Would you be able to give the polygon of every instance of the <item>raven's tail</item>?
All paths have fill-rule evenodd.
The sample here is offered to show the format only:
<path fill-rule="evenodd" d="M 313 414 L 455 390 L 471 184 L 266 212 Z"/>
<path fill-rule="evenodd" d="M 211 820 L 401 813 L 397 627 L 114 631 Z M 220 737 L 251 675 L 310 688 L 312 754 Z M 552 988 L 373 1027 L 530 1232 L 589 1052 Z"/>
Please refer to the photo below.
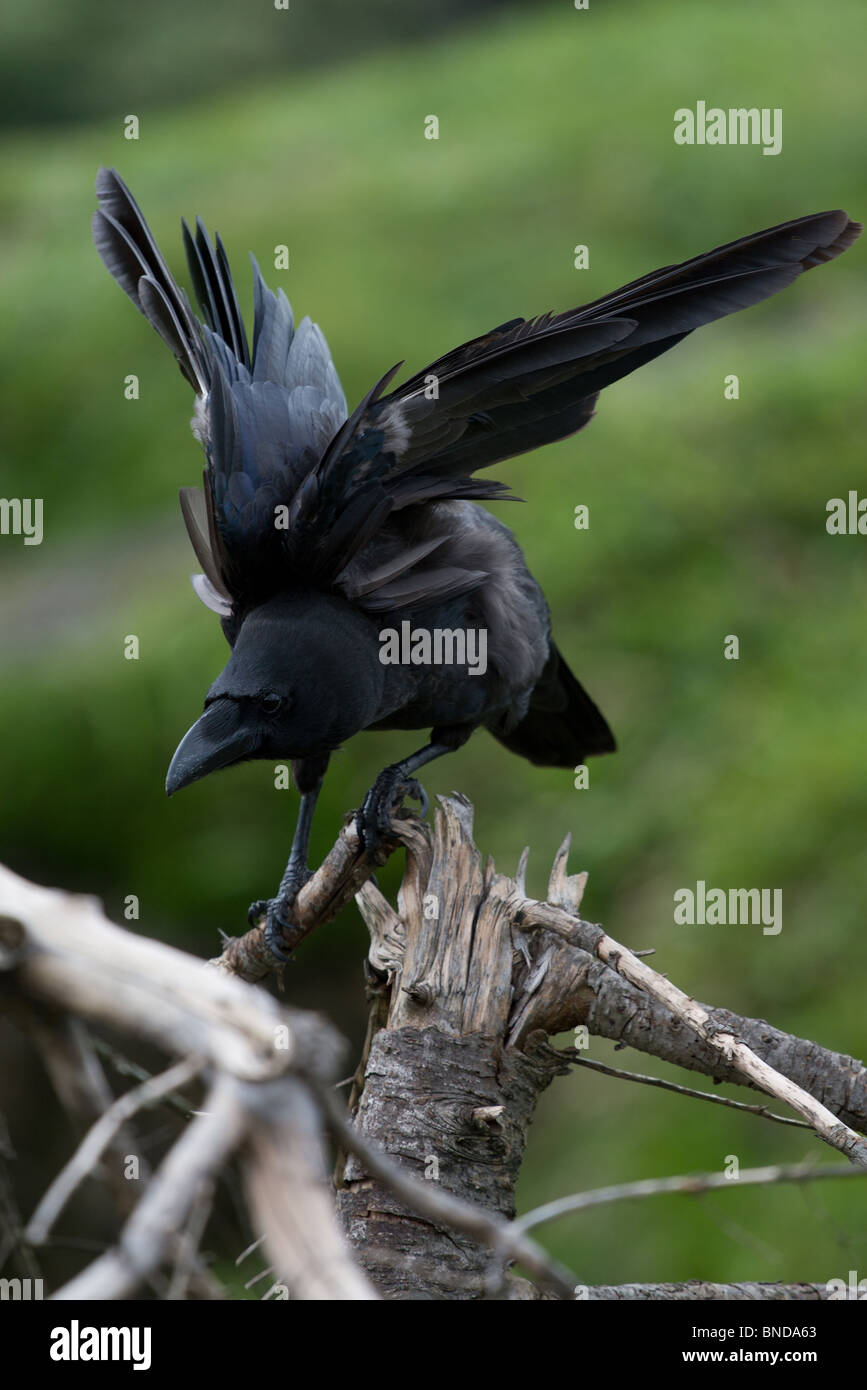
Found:
<path fill-rule="evenodd" d="M 603 716 L 572 673 L 556 646 L 552 643 L 550 656 L 532 695 L 528 712 L 518 725 L 508 734 L 493 733 L 503 745 L 536 765 L 566 767 L 576 767 L 588 756 L 617 751 L 614 737 Z"/>

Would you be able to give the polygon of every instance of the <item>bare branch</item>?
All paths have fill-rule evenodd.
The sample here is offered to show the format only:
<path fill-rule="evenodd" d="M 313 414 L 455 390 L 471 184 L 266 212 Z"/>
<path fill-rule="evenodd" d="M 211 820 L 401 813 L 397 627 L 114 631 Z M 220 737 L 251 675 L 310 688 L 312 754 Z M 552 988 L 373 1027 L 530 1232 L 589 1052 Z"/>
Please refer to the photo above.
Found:
<path fill-rule="evenodd" d="M 699 1281 L 689 1281 L 684 1283 L 660 1284 L 628 1284 L 617 1286 L 599 1286 L 582 1288 L 576 1296 L 587 1301 L 827 1301 L 831 1296 L 826 1283 L 777 1284 L 748 1282 L 721 1284 Z"/>
<path fill-rule="evenodd" d="M 204 1180 L 193 1201 L 184 1229 L 177 1237 L 174 1243 L 175 1262 L 166 1296 L 166 1301 L 180 1301 L 185 1299 L 189 1287 L 195 1282 L 199 1265 L 199 1247 L 212 1210 L 216 1184 L 213 1178 Z M 218 1291 L 216 1296 L 222 1296 Z"/>
<path fill-rule="evenodd" d="M 126 1122 L 143 1109 L 151 1105 L 168 1093 L 186 1084 L 202 1071 L 201 1059 L 188 1058 L 119 1097 L 91 1128 L 72 1157 L 54 1180 L 41 1200 L 28 1225 L 26 1236 L 35 1245 L 40 1245 L 47 1239 L 54 1224 L 78 1186 L 95 1168 L 106 1149 Z"/>
<path fill-rule="evenodd" d="M 331 921 L 346 904 L 359 892 L 375 872 L 401 843 L 411 844 L 414 838 L 425 837 L 425 828 L 416 817 L 401 811 L 392 820 L 393 839 L 386 842 L 373 856 L 367 853 L 357 833 L 354 814 L 347 818 L 335 844 L 320 867 L 299 893 L 293 908 L 293 930 L 285 938 L 286 949 L 294 950 L 317 928 Z M 284 967 L 272 954 L 265 943 L 265 923 L 261 922 L 241 937 L 227 939 L 221 956 L 211 963 L 252 983 Z"/>
<path fill-rule="evenodd" d="M 584 922 L 579 924 L 564 909 L 551 905 L 525 900 L 516 904 L 519 926 L 525 930 L 542 926 L 572 942 L 576 939 L 576 926 L 585 939 L 579 943 L 587 950 L 587 939 L 592 940 L 594 954 L 626 979 L 667 1006 L 672 1013 L 685 1022 L 743 1075 L 767 1093 L 783 1101 L 806 1119 L 817 1134 L 860 1167 L 867 1167 L 867 1142 L 800 1086 L 774 1069 L 754 1052 L 737 1034 L 737 1025 L 732 1016 L 706 1009 L 600 929 Z"/>
<path fill-rule="evenodd" d="M 19 994 L 143 1037 L 178 1056 L 194 1056 L 242 1080 L 264 1081 L 294 1069 L 323 1079 L 332 1077 L 343 1046 L 337 1034 L 314 1014 L 282 1007 L 277 1000 L 175 948 L 123 930 L 106 920 L 97 899 L 37 887 L 0 865 L 0 919 L 15 926 L 21 947 L 15 978 Z"/>

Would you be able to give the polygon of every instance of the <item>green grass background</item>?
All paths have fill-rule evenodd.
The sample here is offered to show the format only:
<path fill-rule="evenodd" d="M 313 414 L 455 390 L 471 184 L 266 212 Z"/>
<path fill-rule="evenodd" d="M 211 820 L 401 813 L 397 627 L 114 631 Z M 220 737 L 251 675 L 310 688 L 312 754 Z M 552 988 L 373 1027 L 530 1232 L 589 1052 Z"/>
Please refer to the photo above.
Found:
<path fill-rule="evenodd" d="M 141 898 L 140 930 L 212 955 L 218 929 L 240 931 L 247 902 L 277 886 L 295 814 L 295 793 L 274 791 L 270 766 L 254 764 L 164 799 L 166 764 L 227 654 L 217 623 L 194 598 L 176 488 L 198 481 L 201 459 L 187 426 L 192 401 L 169 355 L 107 277 L 88 239 L 96 165 L 115 164 L 132 187 L 172 265 L 181 273 L 178 216 L 199 214 L 224 237 L 248 306 L 247 249 L 326 334 L 351 403 L 398 357 L 412 369 L 507 317 L 569 307 L 661 265 L 786 218 L 834 206 L 867 212 L 862 87 L 867 15 L 858 0 L 833 0 L 819 11 L 778 1 L 711 6 L 607 4 L 579 13 L 564 1 L 492 14 L 476 27 L 234 87 L 184 105 L 163 99 L 71 127 L 9 131 L 0 140 L 0 365 L 2 494 L 45 498 L 45 544 L 0 538 L 1 857 L 39 881 L 99 892 L 117 920 L 127 893 Z M 770 303 L 711 327 L 603 396 L 596 421 L 583 435 L 495 469 L 528 503 L 495 508 L 514 529 L 550 599 L 559 643 L 616 730 L 620 753 L 591 765 L 591 789 L 575 792 L 569 773 L 530 768 L 483 735 L 424 775 L 429 793 L 461 790 L 475 802 L 477 842 L 507 872 L 531 842 L 530 889 L 542 894 L 551 858 L 566 829 L 574 835 L 573 867 L 591 871 L 585 911 L 691 993 L 856 1055 L 864 1050 L 866 539 L 825 534 L 825 501 L 867 486 L 864 461 L 864 244 Z M 867 1266 L 863 1194 L 842 1183 L 661 1200 L 566 1218 L 541 1234 L 586 1283 L 689 1278 L 819 1280 Z M 519 1193 L 521 1209 L 579 1188 L 688 1171 L 830 1156 L 806 1133 L 582 1072 L 548 1090 L 534 1127 Z M 309 944 L 289 972 L 288 999 L 323 1008 L 355 1043 L 363 1025 L 363 925 L 349 912 Z M 701 98 L 711 104 L 783 108 L 783 149 L 675 147 L 672 112 Z M 675 927 L 671 895 L 701 877 L 710 884 L 783 889 L 783 929 Z M 359 737 L 332 763 L 311 847 L 316 861 L 380 767 L 415 745 L 398 734 Z M 589 1055 L 663 1075 L 664 1067 L 594 1040 Z M 124 141 L 121 120 L 132 109 L 142 118 L 139 142 Z M 275 244 L 289 244 L 290 271 L 269 271 Z M 573 269 L 575 244 L 590 245 L 590 270 Z M 725 374 L 740 376 L 740 400 L 723 400 Z M 575 504 L 590 505 L 590 530 L 574 530 Z M 140 637 L 140 661 L 122 659 L 127 633 Z M 124 400 L 125 374 L 140 376 L 141 399 Z M 723 639 L 740 636 L 740 661 L 723 660 Z M 438 115 L 440 140 L 423 139 L 423 119 Z M 292 22 L 263 7 L 251 25 Z"/>

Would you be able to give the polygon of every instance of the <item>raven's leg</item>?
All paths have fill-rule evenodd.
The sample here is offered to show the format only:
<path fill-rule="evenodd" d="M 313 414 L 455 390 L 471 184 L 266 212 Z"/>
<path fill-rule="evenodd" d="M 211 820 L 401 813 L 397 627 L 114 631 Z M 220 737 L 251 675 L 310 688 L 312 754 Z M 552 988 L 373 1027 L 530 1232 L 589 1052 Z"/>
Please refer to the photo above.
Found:
<path fill-rule="evenodd" d="M 454 751 L 467 741 L 475 726 L 463 726 L 433 729 L 428 744 L 399 762 L 384 768 L 369 791 L 357 816 L 358 831 L 368 853 L 374 851 L 388 834 L 392 810 L 407 794 L 419 800 L 422 806 L 421 815 L 426 814 L 428 805 L 427 796 L 413 774 L 422 767 L 447 753 Z"/>
<path fill-rule="evenodd" d="M 314 811 L 329 759 L 328 754 L 317 757 L 292 761 L 293 779 L 302 796 L 289 858 L 276 895 L 273 899 L 257 901 L 251 904 L 247 915 L 252 924 L 266 914 L 266 943 L 276 956 L 286 958 L 283 938 L 284 932 L 292 926 L 290 914 L 297 894 L 312 875 L 307 865 L 308 849 Z"/>

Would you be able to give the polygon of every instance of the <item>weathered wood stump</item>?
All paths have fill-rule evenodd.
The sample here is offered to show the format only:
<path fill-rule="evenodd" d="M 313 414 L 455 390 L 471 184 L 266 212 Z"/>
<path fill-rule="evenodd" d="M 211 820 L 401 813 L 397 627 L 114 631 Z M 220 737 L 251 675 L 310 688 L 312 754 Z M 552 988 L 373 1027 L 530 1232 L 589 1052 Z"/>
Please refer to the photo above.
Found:
<path fill-rule="evenodd" d="M 355 1097 L 357 1127 L 415 1173 L 510 1220 L 514 1214 L 514 1193 L 537 1097 L 557 1072 L 569 1068 L 546 1043 L 544 1021 L 532 1019 L 533 1037 L 520 1022 L 530 1016 L 529 1003 L 540 981 L 527 968 L 532 957 L 522 939 L 520 950 L 513 938 L 514 905 L 523 894 L 523 884 L 496 873 L 490 859 L 485 867 L 472 838 L 472 807 L 461 797 L 440 798 L 430 839 L 421 832 L 407 839 L 407 867 L 395 913 L 373 884 L 367 883 L 357 899 L 373 936 L 371 959 L 381 976 L 372 986 L 374 996 L 367 1053 Z M 385 1297 L 459 1298 L 483 1294 L 490 1248 L 444 1229 L 434 1229 L 381 1184 L 371 1179 L 357 1157 L 348 1159 L 338 1185 L 338 1210 L 358 1260 Z M 585 876 L 571 882 L 576 907 Z"/>

